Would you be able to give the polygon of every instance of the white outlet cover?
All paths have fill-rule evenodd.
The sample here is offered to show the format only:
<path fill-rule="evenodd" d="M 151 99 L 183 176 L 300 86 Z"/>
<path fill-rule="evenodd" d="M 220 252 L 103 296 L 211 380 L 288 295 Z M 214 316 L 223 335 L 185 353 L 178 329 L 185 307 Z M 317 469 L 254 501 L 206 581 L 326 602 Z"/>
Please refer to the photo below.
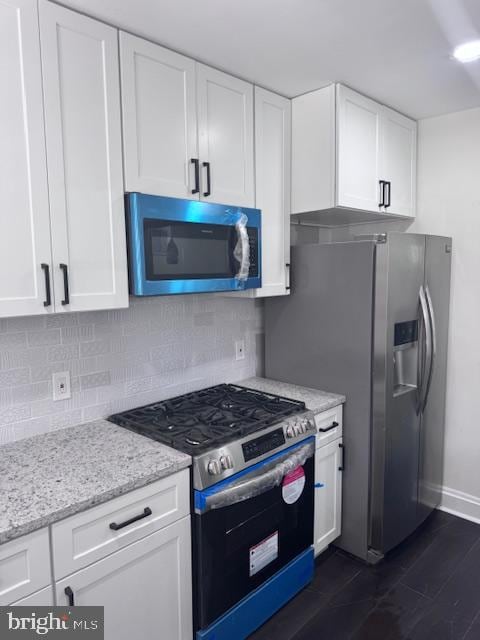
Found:
<path fill-rule="evenodd" d="M 245 341 L 243 340 L 239 340 L 235 342 L 235 352 L 236 360 L 243 360 L 245 357 Z"/>
<path fill-rule="evenodd" d="M 65 371 L 63 372 L 57 372 L 53 373 L 52 378 L 53 396 L 53 400 L 56 401 L 65 400 L 71 398 L 71 390 L 70 371 Z"/>

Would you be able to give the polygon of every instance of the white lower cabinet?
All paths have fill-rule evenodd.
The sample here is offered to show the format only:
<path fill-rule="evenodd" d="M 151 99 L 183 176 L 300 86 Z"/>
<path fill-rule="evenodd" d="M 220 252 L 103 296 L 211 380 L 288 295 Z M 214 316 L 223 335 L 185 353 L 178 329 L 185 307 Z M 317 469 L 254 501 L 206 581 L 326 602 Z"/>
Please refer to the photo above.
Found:
<path fill-rule="evenodd" d="M 314 539 L 315 556 L 320 553 L 334 540 L 341 534 L 342 481 L 343 461 L 343 441 L 341 437 L 329 443 L 316 449 L 315 462 L 315 506 Z"/>
<path fill-rule="evenodd" d="M 189 515 L 56 583 L 57 605 L 69 605 L 69 592 L 74 605 L 97 605 L 104 606 L 106 640 L 130 640 L 135 637 L 144 640 L 192 640 L 191 550 L 190 517 Z"/>
<path fill-rule="evenodd" d="M 44 528 L 6 543 L 0 546 L 0 606 L 5 606 L 24 598 L 51 584 L 50 556 L 48 528 Z"/>
<path fill-rule="evenodd" d="M 18 601 L 14 602 L 11 606 L 30 606 L 34 607 L 45 606 L 54 606 L 53 591 L 52 586 L 49 586 L 34 593 Z"/>

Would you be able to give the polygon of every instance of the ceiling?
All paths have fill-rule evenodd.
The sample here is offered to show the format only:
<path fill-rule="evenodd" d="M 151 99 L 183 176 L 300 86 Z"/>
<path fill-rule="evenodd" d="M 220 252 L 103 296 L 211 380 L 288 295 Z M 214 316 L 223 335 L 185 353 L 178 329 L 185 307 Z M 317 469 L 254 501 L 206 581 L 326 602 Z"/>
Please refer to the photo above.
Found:
<path fill-rule="evenodd" d="M 290 97 L 339 81 L 413 117 L 420 118 L 480 106 L 480 61 L 463 65 L 451 59 L 451 52 L 456 45 L 480 37 L 480 0 L 68 0 L 61 0 L 62 3 L 217 67 Z"/>

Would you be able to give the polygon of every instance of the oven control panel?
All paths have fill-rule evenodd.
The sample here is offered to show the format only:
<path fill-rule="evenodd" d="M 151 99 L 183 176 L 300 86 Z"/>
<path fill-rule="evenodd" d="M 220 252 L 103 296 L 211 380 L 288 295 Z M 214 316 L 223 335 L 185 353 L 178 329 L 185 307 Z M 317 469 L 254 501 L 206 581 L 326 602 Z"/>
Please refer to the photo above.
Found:
<path fill-rule="evenodd" d="M 249 461 L 265 454 L 285 444 L 285 438 L 283 428 L 279 428 L 274 431 L 248 441 L 242 445 L 242 449 L 245 462 Z"/>
<path fill-rule="evenodd" d="M 222 447 L 205 453 L 193 459 L 193 473 L 194 489 L 204 489 L 274 454 L 316 433 L 315 419 L 313 413 L 307 411 L 295 416 L 291 416 L 279 424 L 273 425 L 262 431 L 228 443 Z"/>

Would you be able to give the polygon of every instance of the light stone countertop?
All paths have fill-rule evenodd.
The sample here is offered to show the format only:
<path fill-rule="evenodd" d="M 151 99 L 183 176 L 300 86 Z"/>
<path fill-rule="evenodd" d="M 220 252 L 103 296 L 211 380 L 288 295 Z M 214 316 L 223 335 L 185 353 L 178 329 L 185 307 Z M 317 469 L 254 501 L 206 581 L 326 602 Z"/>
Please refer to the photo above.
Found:
<path fill-rule="evenodd" d="M 190 456 L 104 420 L 96 421 L 36 436 L 6 444 L 0 447 L 0 544 L 28 533 L 76 513 L 148 484 L 191 465 Z"/>
<path fill-rule="evenodd" d="M 304 402 L 307 408 L 317 414 L 346 402 L 346 396 L 305 387 L 259 377 L 252 377 L 238 382 L 239 385 Z"/>

